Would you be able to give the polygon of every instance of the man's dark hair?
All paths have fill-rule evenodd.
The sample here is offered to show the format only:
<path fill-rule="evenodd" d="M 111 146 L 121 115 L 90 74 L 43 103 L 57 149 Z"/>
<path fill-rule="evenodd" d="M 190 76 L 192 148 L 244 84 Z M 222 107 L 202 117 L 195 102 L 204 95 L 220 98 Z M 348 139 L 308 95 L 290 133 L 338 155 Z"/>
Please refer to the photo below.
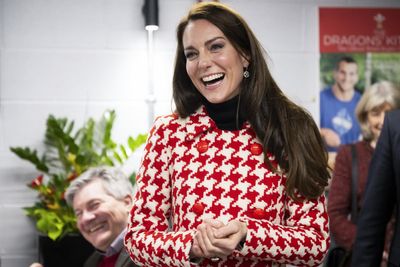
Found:
<path fill-rule="evenodd" d="M 339 68 L 339 66 L 341 62 L 352 63 L 356 64 L 357 65 L 358 65 L 356 60 L 352 57 L 350 56 L 343 56 L 345 57 L 341 57 L 339 61 L 337 61 L 335 68 L 337 71 Z"/>

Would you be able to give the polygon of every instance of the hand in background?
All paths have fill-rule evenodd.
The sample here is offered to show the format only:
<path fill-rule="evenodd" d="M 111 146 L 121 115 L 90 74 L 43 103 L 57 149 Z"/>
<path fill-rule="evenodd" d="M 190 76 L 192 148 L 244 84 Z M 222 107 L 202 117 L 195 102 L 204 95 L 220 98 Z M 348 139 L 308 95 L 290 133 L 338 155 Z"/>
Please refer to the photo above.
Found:
<path fill-rule="evenodd" d="M 327 128 L 321 128 L 320 131 L 323 138 L 328 146 L 333 147 L 338 147 L 341 143 L 339 135 L 331 129 Z"/>

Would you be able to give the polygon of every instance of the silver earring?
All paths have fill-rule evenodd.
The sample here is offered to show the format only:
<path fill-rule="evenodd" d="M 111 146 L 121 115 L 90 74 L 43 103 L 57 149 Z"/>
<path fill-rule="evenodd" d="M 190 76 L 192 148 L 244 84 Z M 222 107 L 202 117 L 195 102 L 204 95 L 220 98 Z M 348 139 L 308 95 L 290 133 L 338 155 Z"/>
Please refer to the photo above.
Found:
<path fill-rule="evenodd" d="M 246 67 L 243 73 L 243 77 L 247 79 L 248 78 L 250 77 L 250 74 L 248 70 L 247 69 Z"/>

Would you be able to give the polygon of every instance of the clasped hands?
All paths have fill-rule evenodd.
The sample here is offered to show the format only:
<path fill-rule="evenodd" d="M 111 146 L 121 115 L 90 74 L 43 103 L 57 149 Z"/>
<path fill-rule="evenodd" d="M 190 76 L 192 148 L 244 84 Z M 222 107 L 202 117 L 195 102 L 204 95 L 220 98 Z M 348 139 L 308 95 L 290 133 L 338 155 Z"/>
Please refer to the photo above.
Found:
<path fill-rule="evenodd" d="M 222 259 L 226 259 L 237 247 L 240 242 L 246 238 L 247 232 L 247 227 L 245 223 L 237 220 L 229 221 L 226 225 L 219 220 L 207 219 L 198 226 L 196 235 L 195 236 L 190 253 L 190 257 L 195 258 L 201 258 Z"/>

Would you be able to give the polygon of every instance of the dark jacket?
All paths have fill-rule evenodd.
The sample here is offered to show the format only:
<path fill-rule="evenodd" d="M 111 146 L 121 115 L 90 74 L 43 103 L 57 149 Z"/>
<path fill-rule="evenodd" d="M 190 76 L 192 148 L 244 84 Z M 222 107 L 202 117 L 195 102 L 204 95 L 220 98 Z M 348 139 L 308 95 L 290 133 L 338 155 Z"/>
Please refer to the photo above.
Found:
<path fill-rule="evenodd" d="M 395 232 L 390 250 L 388 266 L 400 266 L 400 209 L 399 211 L 400 197 L 400 109 L 386 114 L 383 128 L 371 161 L 369 172 L 364 204 L 359 217 L 356 239 L 353 249 L 352 266 L 373 267 L 379 266 L 382 257 L 384 242 L 386 225 L 390 218 L 396 205 L 396 212 Z"/>
<path fill-rule="evenodd" d="M 123 249 L 120 254 L 117 260 L 115 267 L 134 267 L 136 266 L 131 260 L 125 249 Z M 103 257 L 104 256 L 95 251 L 86 261 L 84 265 L 84 267 L 97 267 Z"/>

